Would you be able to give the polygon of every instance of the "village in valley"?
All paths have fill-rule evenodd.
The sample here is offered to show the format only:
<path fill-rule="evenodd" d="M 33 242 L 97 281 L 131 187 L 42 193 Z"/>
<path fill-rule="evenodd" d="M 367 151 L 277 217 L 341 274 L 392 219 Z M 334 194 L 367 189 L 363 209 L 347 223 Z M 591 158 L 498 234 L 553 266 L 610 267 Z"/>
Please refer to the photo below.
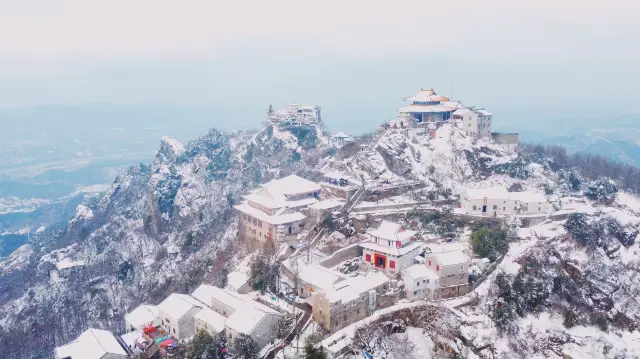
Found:
<path fill-rule="evenodd" d="M 473 322 L 479 328 L 490 326 L 462 307 L 488 293 L 492 274 L 499 265 L 517 266 L 508 255 L 509 242 L 519 237 L 530 241 L 545 237 L 545 231 L 554 231 L 559 222 L 585 205 L 581 198 L 560 198 L 538 186 L 525 186 L 500 175 L 471 180 L 468 168 L 459 168 L 451 149 L 460 149 L 461 156 L 472 156 L 472 147 L 481 145 L 485 150 L 474 162 L 481 169 L 488 157 L 494 163 L 517 156 L 519 134 L 493 132 L 493 114 L 486 109 L 466 105 L 437 94 L 433 89 L 422 89 L 397 110 L 397 117 L 380 125 L 373 135 L 356 137 L 339 130 L 326 139 L 336 155 L 320 159 L 312 175 L 294 173 L 272 179 L 246 192 L 233 206 L 237 217 L 238 246 L 233 260 L 235 268 L 227 274 L 225 287 L 203 283 L 191 293 L 172 293 L 159 303 L 141 305 L 125 315 L 126 329 L 120 333 L 90 328 L 74 341 L 55 348 L 55 359 L 75 358 L 93 352 L 95 358 L 121 358 L 184 357 L 185 348 L 204 331 L 219 341 L 219 358 L 238 340 L 247 341 L 258 358 L 293 358 L 311 350 L 323 353 L 325 358 L 355 357 L 382 358 L 353 343 L 367 325 L 376 321 L 393 324 L 393 314 L 424 310 L 432 320 Z M 406 348 L 425 353 L 423 358 L 461 354 L 460 337 L 448 335 L 446 331 L 429 333 L 426 325 L 404 328 Z M 322 122 L 320 107 L 292 104 L 282 109 L 268 108 L 266 124 L 280 133 L 295 128 L 317 128 Z M 82 268 L 84 262 L 65 259 L 58 261 L 58 275 L 62 281 Z M 389 160 L 384 154 L 394 152 L 403 161 Z M 428 181 L 416 174 L 425 173 L 438 181 Z M 480 336 L 470 334 L 464 339 L 471 343 Z M 533 173 L 541 169 L 527 168 Z"/>

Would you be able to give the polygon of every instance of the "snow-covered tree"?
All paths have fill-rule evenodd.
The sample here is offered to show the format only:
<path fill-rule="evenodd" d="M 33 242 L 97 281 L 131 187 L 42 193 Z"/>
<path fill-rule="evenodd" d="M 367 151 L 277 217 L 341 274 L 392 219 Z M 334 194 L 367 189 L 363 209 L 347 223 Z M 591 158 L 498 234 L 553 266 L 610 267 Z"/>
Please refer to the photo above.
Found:
<path fill-rule="evenodd" d="M 618 189 L 613 180 L 609 178 L 601 178 L 601 179 L 591 182 L 587 187 L 584 193 L 586 197 L 594 201 L 604 204 L 612 204 L 615 200 Z"/>
<path fill-rule="evenodd" d="M 260 349 L 258 345 L 254 339 L 250 336 L 245 334 L 240 334 L 233 342 L 233 353 L 237 359 L 257 359 Z"/>

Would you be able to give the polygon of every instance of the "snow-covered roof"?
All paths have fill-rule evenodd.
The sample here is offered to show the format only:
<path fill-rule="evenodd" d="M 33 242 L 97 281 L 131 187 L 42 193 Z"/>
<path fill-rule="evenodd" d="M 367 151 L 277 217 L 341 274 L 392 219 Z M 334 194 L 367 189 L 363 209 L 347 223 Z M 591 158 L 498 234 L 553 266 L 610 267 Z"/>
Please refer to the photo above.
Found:
<path fill-rule="evenodd" d="M 290 199 L 291 196 L 298 194 L 308 194 L 314 192 L 319 192 L 321 188 L 320 184 L 304 179 L 295 175 L 291 175 L 280 179 L 274 180 L 262 185 L 260 189 L 252 191 L 247 195 L 243 196 L 248 200 L 268 208 L 275 209 L 285 207 L 294 208 L 306 206 L 317 202 L 316 198 L 312 197 L 297 199 Z"/>
<path fill-rule="evenodd" d="M 243 197 L 249 201 L 250 201 L 271 209 L 276 209 L 286 207 L 293 208 L 304 207 L 319 201 L 313 197 L 309 197 L 296 200 L 288 200 L 283 196 L 278 195 L 272 196 L 267 190 L 263 189 L 255 193 L 251 193 Z"/>
<path fill-rule="evenodd" d="M 331 137 L 338 139 L 343 139 L 349 138 L 353 137 L 349 135 L 342 131 L 340 131 Z"/>
<path fill-rule="evenodd" d="M 396 109 L 401 113 L 437 113 L 452 112 L 453 110 L 452 108 L 445 105 L 439 104 L 428 105 L 426 104 L 413 104 L 405 106 Z"/>
<path fill-rule="evenodd" d="M 468 188 L 464 190 L 464 196 L 470 199 L 482 199 L 486 198 L 491 199 L 505 199 L 509 198 L 509 192 L 503 187 L 490 187 L 486 188 Z"/>
<path fill-rule="evenodd" d="M 226 326 L 240 333 L 251 334 L 256 327 L 269 315 L 281 315 L 279 312 L 262 304 L 252 300 L 247 300 L 241 310 L 237 310 L 230 316 L 226 319 Z"/>
<path fill-rule="evenodd" d="M 338 272 L 315 264 L 311 264 L 303 268 L 298 275 L 299 279 L 312 285 L 324 291 L 330 290 L 334 284 L 343 280 L 347 277 L 343 274 Z"/>
<path fill-rule="evenodd" d="M 199 312 L 194 316 L 194 319 L 199 319 L 219 333 L 225 329 L 225 324 L 226 318 L 218 313 L 210 309 L 205 307 Z"/>
<path fill-rule="evenodd" d="M 493 115 L 488 110 L 484 109 L 479 109 L 481 110 L 477 110 L 475 111 L 482 115 L 487 116 Z"/>
<path fill-rule="evenodd" d="M 547 199 L 545 195 L 541 193 L 531 192 L 526 191 L 524 192 L 510 192 L 508 197 L 512 200 L 518 201 L 526 203 L 540 203 L 547 202 Z"/>
<path fill-rule="evenodd" d="M 428 268 L 423 264 L 414 264 L 403 271 L 402 274 L 408 276 L 413 279 L 423 278 L 434 279 L 434 280 L 439 278 L 437 274 L 432 270 Z"/>
<path fill-rule="evenodd" d="M 309 206 L 309 208 L 319 210 L 323 210 L 335 208 L 339 208 L 343 206 L 345 202 L 340 200 L 334 199 L 327 199 L 329 200 L 324 200 Z"/>
<path fill-rule="evenodd" d="M 208 306 L 212 306 L 212 298 L 236 310 L 240 309 L 244 304 L 244 299 L 242 295 L 236 292 L 220 288 L 211 285 L 201 284 L 192 294 L 193 297 L 204 303 Z"/>
<path fill-rule="evenodd" d="M 445 101 L 449 101 L 449 99 L 445 97 L 437 95 L 433 89 L 422 89 L 415 95 L 404 99 L 405 101 L 420 102 L 424 102 Z"/>
<path fill-rule="evenodd" d="M 405 255 L 421 248 L 422 243 L 417 242 L 413 242 L 405 246 L 399 248 L 393 247 L 384 246 L 374 242 L 366 242 L 362 243 L 358 243 L 361 247 L 374 251 L 391 255 L 400 256 Z"/>
<path fill-rule="evenodd" d="M 272 180 L 262 186 L 272 192 L 284 195 L 291 195 L 307 193 L 320 191 L 321 187 L 320 184 L 307 180 L 296 175 L 289 175 L 289 176 L 279 179 Z"/>
<path fill-rule="evenodd" d="M 447 252 L 435 253 L 433 255 L 437 260 L 439 262 L 444 266 L 450 266 L 464 264 L 468 264 L 470 260 L 468 256 L 461 251 L 451 251 Z"/>
<path fill-rule="evenodd" d="M 414 236 L 418 231 L 407 230 L 400 224 L 388 221 L 383 221 L 378 229 L 372 230 L 367 233 L 375 237 L 387 240 L 396 241 L 404 241 Z"/>
<path fill-rule="evenodd" d="M 465 107 L 461 101 L 442 101 L 441 104 L 449 107 L 453 109 L 461 109 L 465 108 Z"/>
<path fill-rule="evenodd" d="M 473 111 L 467 108 L 459 108 L 461 109 L 457 109 L 452 113 L 455 115 L 465 116 L 466 115 L 475 115 L 477 114 Z"/>
<path fill-rule="evenodd" d="M 449 243 L 439 244 L 435 243 L 431 244 L 427 244 L 426 246 L 430 251 L 432 253 L 440 253 L 454 251 L 463 251 L 468 250 L 468 248 L 465 244 L 458 242 L 452 242 L 454 243 Z"/>
<path fill-rule="evenodd" d="M 160 311 L 169 315 L 173 318 L 178 320 L 188 313 L 191 310 L 195 307 L 201 308 L 205 305 L 194 298 L 185 294 L 173 293 L 157 306 Z"/>
<path fill-rule="evenodd" d="M 235 290 L 238 290 L 243 286 L 247 284 L 249 280 L 248 276 L 244 273 L 237 270 L 230 272 L 227 276 L 227 283 L 229 287 Z"/>
<path fill-rule="evenodd" d="M 370 272 L 365 275 L 360 275 L 356 277 L 351 277 L 334 285 L 332 290 L 328 291 L 326 294 L 329 302 L 334 303 L 341 301 L 347 303 L 359 298 L 362 294 L 366 293 L 375 288 L 389 282 L 389 278 L 382 272 L 374 271 L 376 272 Z"/>
<path fill-rule="evenodd" d="M 125 315 L 125 320 L 134 327 L 140 329 L 144 326 L 150 324 L 148 323 L 153 323 L 154 327 L 160 324 L 159 315 L 159 311 L 157 306 L 142 304 L 129 313 Z"/>
<path fill-rule="evenodd" d="M 126 357 L 126 353 L 111 332 L 104 330 L 95 329 L 91 328 L 84 332 L 74 341 L 65 345 L 55 348 L 56 357 L 65 358 L 69 357 L 73 359 L 99 359 L 109 355 L 118 355 Z"/>
<path fill-rule="evenodd" d="M 286 211 L 277 211 L 274 215 L 270 215 L 260 210 L 253 207 L 246 203 L 242 203 L 234 206 L 234 208 L 244 213 L 257 219 L 271 224 L 278 225 L 287 223 L 291 223 L 303 220 L 307 217 L 304 214 L 286 209 Z"/>
<path fill-rule="evenodd" d="M 85 265 L 85 261 L 81 260 L 75 261 L 68 258 L 65 258 L 56 263 L 56 268 L 59 270 L 76 267 Z"/>
<path fill-rule="evenodd" d="M 120 336 L 120 337 L 124 343 L 132 348 L 135 347 L 136 343 L 140 343 L 146 341 L 143 336 L 143 332 L 136 330 L 124 334 Z"/>

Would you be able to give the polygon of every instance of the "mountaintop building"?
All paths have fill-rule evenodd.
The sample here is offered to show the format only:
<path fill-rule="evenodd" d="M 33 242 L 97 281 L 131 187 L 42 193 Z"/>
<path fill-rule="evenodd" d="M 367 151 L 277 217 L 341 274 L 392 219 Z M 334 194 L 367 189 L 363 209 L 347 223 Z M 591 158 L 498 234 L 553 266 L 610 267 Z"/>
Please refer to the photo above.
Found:
<path fill-rule="evenodd" d="M 240 233 L 246 238 L 254 239 L 262 243 L 272 242 L 276 243 L 291 242 L 296 240 L 298 235 L 302 230 L 306 216 L 299 211 L 319 202 L 318 198 L 321 189 L 321 185 L 294 175 L 292 175 L 279 179 L 275 179 L 263 185 L 258 189 L 244 196 L 245 201 L 233 207 L 238 211 L 240 219 Z"/>

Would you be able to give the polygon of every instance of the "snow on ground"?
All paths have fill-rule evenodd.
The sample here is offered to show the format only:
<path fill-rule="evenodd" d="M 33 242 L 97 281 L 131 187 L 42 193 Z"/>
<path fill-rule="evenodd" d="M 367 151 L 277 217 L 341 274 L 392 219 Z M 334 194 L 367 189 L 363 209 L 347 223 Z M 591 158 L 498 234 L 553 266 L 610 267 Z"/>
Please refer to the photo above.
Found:
<path fill-rule="evenodd" d="M 402 195 L 385 198 L 375 202 L 361 201 L 355 208 L 369 207 L 373 207 L 381 205 L 399 204 L 410 203 L 415 203 L 417 202 L 408 195 L 404 194 Z"/>
<path fill-rule="evenodd" d="M 421 301 L 408 302 L 406 301 L 402 301 L 389 307 L 375 311 L 372 315 L 364 319 L 337 331 L 322 341 L 322 347 L 330 349 L 335 352 L 339 350 L 338 348 L 345 347 L 351 344 L 351 342 L 358 328 L 365 326 L 378 320 L 381 316 L 395 312 L 403 309 L 412 308 L 425 304 L 427 302 Z"/>
<path fill-rule="evenodd" d="M 180 141 L 170 138 L 166 136 L 162 136 L 161 141 L 165 143 L 169 146 L 173 153 L 177 155 L 183 152 L 184 150 L 184 146 Z"/>
<path fill-rule="evenodd" d="M 409 341 L 414 347 L 413 352 L 416 358 L 426 359 L 430 359 L 432 357 L 431 354 L 435 347 L 434 343 L 428 335 L 425 335 L 423 329 L 419 328 L 411 327 L 406 327 L 406 334 Z"/>
<path fill-rule="evenodd" d="M 26 244 L 19 247 L 6 258 L 0 261 L 0 273 L 7 274 L 15 270 L 19 270 L 25 267 L 28 263 L 30 257 L 34 252 L 33 248 L 30 245 Z"/>

